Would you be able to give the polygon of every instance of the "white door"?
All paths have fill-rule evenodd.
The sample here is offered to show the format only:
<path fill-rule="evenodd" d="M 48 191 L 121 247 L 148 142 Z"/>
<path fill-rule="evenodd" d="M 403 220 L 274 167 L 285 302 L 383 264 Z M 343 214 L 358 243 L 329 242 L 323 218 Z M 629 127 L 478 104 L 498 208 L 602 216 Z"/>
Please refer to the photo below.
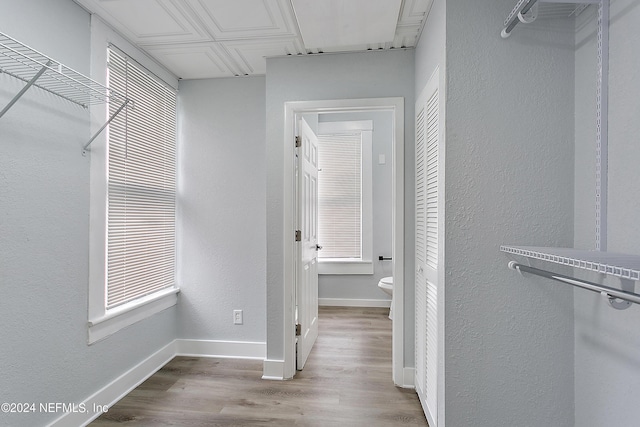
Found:
<path fill-rule="evenodd" d="M 318 206 L 318 142 L 316 136 L 304 119 L 301 119 L 298 127 L 301 144 L 297 149 L 297 228 L 300 232 L 300 240 L 297 245 L 296 279 L 296 315 L 299 333 L 297 337 L 296 358 L 296 370 L 302 370 L 318 335 L 318 248 L 317 232 Z"/>
<path fill-rule="evenodd" d="M 439 169 L 441 153 L 439 87 L 439 75 L 436 71 L 427 84 L 416 104 L 416 250 L 415 317 L 416 326 L 415 369 L 415 386 L 430 426 L 438 426 L 438 409 L 438 344 L 439 340 L 438 307 L 438 290 L 439 286 L 438 269 L 441 250 L 439 244 L 441 237 L 439 207 L 440 194 Z"/>

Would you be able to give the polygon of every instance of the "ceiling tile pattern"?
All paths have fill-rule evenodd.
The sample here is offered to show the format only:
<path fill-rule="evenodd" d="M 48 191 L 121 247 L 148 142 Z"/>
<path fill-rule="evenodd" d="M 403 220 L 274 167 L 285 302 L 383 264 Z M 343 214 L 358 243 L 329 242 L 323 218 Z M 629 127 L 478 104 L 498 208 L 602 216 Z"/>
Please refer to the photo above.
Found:
<path fill-rule="evenodd" d="M 90 12 L 97 15 L 128 39 L 160 62 L 178 77 L 184 79 L 197 79 L 266 74 L 266 57 L 352 51 L 406 48 L 415 47 L 433 0 L 402 0 L 399 16 L 387 17 L 396 21 L 395 38 L 389 42 L 306 48 L 291 0 L 74 0 Z"/>

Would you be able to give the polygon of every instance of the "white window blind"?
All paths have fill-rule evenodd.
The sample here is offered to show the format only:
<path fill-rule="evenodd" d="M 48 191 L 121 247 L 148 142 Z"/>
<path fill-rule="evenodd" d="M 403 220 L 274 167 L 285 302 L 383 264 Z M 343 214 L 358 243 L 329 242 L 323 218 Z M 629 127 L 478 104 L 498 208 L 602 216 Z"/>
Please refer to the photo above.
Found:
<path fill-rule="evenodd" d="M 106 309 L 112 308 L 175 285 L 175 207 L 176 185 L 176 93 L 114 47 L 108 47 L 108 86 L 132 99 L 134 106 L 125 110 L 110 123 L 108 130 L 108 200 Z M 119 106 L 110 104 L 110 114 Z"/>
<path fill-rule="evenodd" d="M 319 219 L 318 224 L 318 240 L 323 247 L 319 254 L 319 258 L 337 258 L 362 259 L 362 137 L 360 133 L 355 134 L 327 135 L 319 135 L 318 142 L 319 167 L 318 194 Z"/>

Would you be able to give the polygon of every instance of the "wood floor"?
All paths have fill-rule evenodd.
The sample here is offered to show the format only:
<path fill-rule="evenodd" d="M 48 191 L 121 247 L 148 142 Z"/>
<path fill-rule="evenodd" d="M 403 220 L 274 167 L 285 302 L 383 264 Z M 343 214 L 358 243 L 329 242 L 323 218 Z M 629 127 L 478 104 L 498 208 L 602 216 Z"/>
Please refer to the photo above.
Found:
<path fill-rule="evenodd" d="M 177 357 L 93 422 L 90 426 L 254 426 L 258 425 L 299 426 L 428 426 L 415 391 L 394 387 L 391 375 L 391 322 L 387 317 L 388 309 L 362 308 L 320 307 L 319 337 L 304 369 L 291 381 L 274 381 L 262 380 L 262 361 L 183 357 Z"/>

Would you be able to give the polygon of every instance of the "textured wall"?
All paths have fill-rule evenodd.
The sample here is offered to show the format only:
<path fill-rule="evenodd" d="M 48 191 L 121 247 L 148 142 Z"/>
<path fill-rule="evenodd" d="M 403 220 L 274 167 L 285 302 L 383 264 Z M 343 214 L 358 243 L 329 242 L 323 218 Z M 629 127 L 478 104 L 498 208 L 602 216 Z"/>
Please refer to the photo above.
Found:
<path fill-rule="evenodd" d="M 265 293 L 266 271 L 265 100 L 265 79 L 261 77 L 222 79 L 181 81 L 179 96 L 179 160 L 178 231 L 179 281 L 182 292 L 179 306 L 180 338 L 265 342 L 266 302 Z M 232 312 L 235 308 L 244 310 L 244 325 L 232 325 Z"/>
<path fill-rule="evenodd" d="M 573 426 L 573 301 L 571 289 L 554 285 L 541 278 L 524 278 L 506 268 L 508 257 L 498 251 L 504 243 L 549 246 L 572 246 L 573 238 L 573 35 L 571 28 L 550 26 L 544 31 L 529 30 L 520 25 L 509 40 L 499 38 L 504 19 L 515 3 L 511 0 L 495 0 L 490 2 L 448 1 L 446 7 L 447 100 L 446 105 L 446 215 L 445 262 L 446 346 L 445 350 L 446 426 Z"/>
<path fill-rule="evenodd" d="M 575 290 L 575 391 L 576 425 L 588 427 L 609 426 L 631 427 L 637 425 L 640 413 L 637 403 L 637 391 L 640 386 L 640 332 L 637 327 L 640 322 L 640 307 L 633 305 L 625 311 L 612 310 L 600 296 L 583 290 Z M 640 28 L 640 2 L 629 0 L 617 0 L 611 4 L 609 106 L 609 251 L 640 255 L 640 230 L 636 215 L 640 207 L 640 174 L 637 166 L 640 161 L 640 146 L 636 138 L 640 131 L 640 103 L 638 99 L 640 84 L 636 78 L 640 63 Z M 596 24 L 593 10 L 581 20 L 577 37 L 575 103 L 576 112 L 575 183 L 575 246 L 584 249 L 594 249 L 595 120 L 596 47 L 595 42 Z M 626 286 L 617 279 L 609 279 L 605 283 L 613 287 Z M 596 275 L 586 275 L 587 280 L 602 282 L 603 278 Z"/>
<path fill-rule="evenodd" d="M 87 306 L 89 227 L 89 157 L 81 156 L 81 147 L 90 138 L 88 113 L 80 107 L 36 89 L 29 91 L 0 121 L 0 287 L 3 293 L 0 303 L 0 365 L 2 369 L 0 391 L 2 402 L 77 403 L 175 339 L 175 311 L 170 309 L 127 328 L 91 346 L 87 346 Z M 89 72 L 90 46 L 89 15 L 70 0 L 27 0 L 18 2 L 0 1 L 0 30 L 85 74 Z M 23 426 L 42 425 L 59 417 L 63 413 L 0 414 L 0 425 Z M 4 105 L 24 84 L 0 73 L 0 105 Z"/>
<path fill-rule="evenodd" d="M 372 147 L 373 237 L 373 255 L 374 275 L 319 275 L 319 298 L 373 299 L 388 300 L 389 296 L 379 289 L 377 285 L 379 280 L 383 277 L 392 275 L 391 261 L 379 261 L 377 256 L 382 255 L 386 257 L 391 256 L 392 248 L 392 139 L 393 133 L 391 112 L 371 112 L 367 113 L 329 114 L 320 117 L 320 122 L 328 121 L 373 120 Z M 378 164 L 378 154 L 384 154 L 386 158 L 386 163 L 382 165 Z"/>
<path fill-rule="evenodd" d="M 354 98 L 389 97 L 403 96 L 405 100 L 405 231 L 405 282 L 407 299 L 413 292 L 414 263 L 413 214 L 413 138 L 413 51 L 398 50 L 394 51 L 274 58 L 267 59 L 266 100 L 267 116 L 267 313 L 268 359 L 283 359 L 284 340 L 283 335 L 283 249 L 283 187 L 284 183 L 283 166 L 284 156 L 282 140 L 284 133 L 284 103 L 290 101 Z M 405 366 L 413 366 L 413 297 L 405 302 L 406 350 Z"/>

